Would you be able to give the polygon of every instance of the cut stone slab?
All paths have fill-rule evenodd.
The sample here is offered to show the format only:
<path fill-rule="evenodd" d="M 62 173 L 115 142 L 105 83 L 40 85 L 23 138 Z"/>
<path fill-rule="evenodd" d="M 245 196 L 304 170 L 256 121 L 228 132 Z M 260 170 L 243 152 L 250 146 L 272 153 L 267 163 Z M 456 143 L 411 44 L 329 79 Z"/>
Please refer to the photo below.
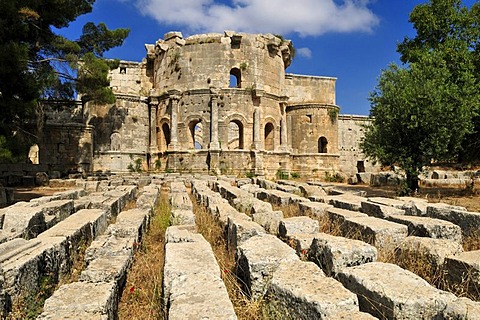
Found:
<path fill-rule="evenodd" d="M 57 223 L 63 220 L 74 213 L 74 200 L 58 200 L 56 201 L 51 201 L 46 203 L 39 206 L 42 210 L 43 215 L 44 213 L 47 228 L 51 227 Z"/>
<path fill-rule="evenodd" d="M 345 310 L 347 311 L 341 311 L 337 313 L 333 314 L 328 317 L 329 320 L 372 320 L 379 319 L 367 313 L 359 311 L 351 311 Z"/>
<path fill-rule="evenodd" d="M 253 299 L 257 299 L 261 297 L 265 294 L 268 284 L 274 272 L 282 262 L 300 260 L 293 249 L 273 235 L 261 235 L 252 237 L 237 248 L 236 255 L 236 274 L 243 282 L 245 286 L 245 290 Z"/>
<path fill-rule="evenodd" d="M 457 298 L 452 294 L 439 290 L 433 287 L 424 280 L 418 276 L 393 264 L 377 262 L 373 262 L 358 266 L 346 268 L 337 274 L 337 279 L 348 289 L 357 294 L 359 301 L 360 311 L 367 312 L 381 319 L 433 319 L 439 317 L 450 302 Z"/>
<path fill-rule="evenodd" d="M 438 219 L 449 221 L 459 226 L 462 230 L 465 235 L 477 234 L 480 227 L 480 212 L 469 212 L 465 210 L 462 210 L 462 207 L 456 208 L 451 206 L 447 206 L 442 204 L 429 204 L 427 208 L 427 216 Z"/>
<path fill-rule="evenodd" d="M 377 261 L 377 249 L 373 246 L 361 241 L 349 239 L 342 237 L 338 237 L 323 233 L 317 233 L 312 241 L 309 253 L 309 260 L 314 262 L 329 276 L 334 275 L 341 271 L 343 268 L 360 265 L 365 263 Z"/>
<path fill-rule="evenodd" d="M 195 226 L 191 225 L 186 225 L 182 226 L 171 226 L 167 228 L 165 235 L 165 243 L 192 242 L 199 241 L 198 237 L 200 235 L 196 233 Z"/>
<path fill-rule="evenodd" d="M 278 233 L 280 237 L 285 238 L 290 238 L 297 234 L 315 234 L 319 232 L 319 222 L 308 217 L 304 216 L 299 216 L 301 217 L 296 217 L 286 218 L 280 221 L 279 227 L 279 231 Z"/>
<path fill-rule="evenodd" d="M 464 298 L 459 298 L 455 300 L 448 304 L 446 310 L 444 310 L 443 315 L 444 319 L 465 320 L 480 320 L 480 302 L 473 301 L 467 298 L 463 297 Z"/>
<path fill-rule="evenodd" d="M 165 305 L 169 306 L 169 319 L 182 319 L 201 318 L 208 317 L 212 319 L 236 319 L 232 303 L 229 299 L 226 288 L 221 278 L 221 272 L 209 243 L 200 235 L 192 242 L 167 243 L 165 247 L 165 259 L 163 288 Z"/>
<path fill-rule="evenodd" d="M 334 208 L 330 205 L 325 203 L 317 202 L 300 202 L 299 204 L 298 202 L 299 210 L 300 214 L 306 216 L 314 217 L 316 218 L 320 218 L 324 217 L 327 213 L 327 209 L 332 208 Z"/>
<path fill-rule="evenodd" d="M 362 201 L 361 204 L 361 210 L 362 212 L 374 217 L 381 218 L 387 218 L 392 215 L 397 215 L 397 216 L 405 214 L 405 211 L 394 207 L 368 201 Z"/>
<path fill-rule="evenodd" d="M 407 226 L 409 235 L 421 237 L 428 237 L 436 239 L 446 239 L 460 243 L 462 240 L 462 232 L 459 226 L 447 221 L 443 220 L 426 217 L 423 217 L 400 215 L 401 216 L 393 215 L 388 217 L 388 220 L 398 223 L 403 224 Z"/>
<path fill-rule="evenodd" d="M 42 313 L 37 319 L 53 319 L 57 320 L 64 319 L 115 319 L 117 315 L 117 311 L 118 307 L 117 303 L 118 299 L 114 283 L 97 283 L 76 282 L 64 285 L 57 289 L 51 297 L 46 300 Z"/>
<path fill-rule="evenodd" d="M 477 295 L 480 290 L 480 250 L 475 250 L 461 253 L 455 256 L 445 257 L 444 269 L 446 272 L 446 279 L 450 285 L 455 286 L 461 285 L 466 287 L 467 292 Z"/>
<path fill-rule="evenodd" d="M 114 224 L 109 225 L 106 231 L 106 234 L 110 234 L 119 237 L 129 237 L 133 238 L 136 242 L 140 242 L 147 230 L 149 213 L 147 210 L 139 209 L 130 209 L 119 213 Z"/>
<path fill-rule="evenodd" d="M 396 246 L 408 236 L 408 228 L 404 225 L 373 217 L 365 216 L 367 217 L 353 217 L 345 219 L 341 226 L 342 233 L 345 237 L 364 241 L 378 248 L 392 248 Z"/>
<path fill-rule="evenodd" d="M 417 260 L 423 261 L 434 268 L 438 268 L 442 266 L 446 257 L 460 254 L 464 250 L 459 242 L 455 242 L 443 239 L 436 239 L 421 237 L 410 236 L 405 238 L 395 251 L 396 256 L 398 261 L 408 261 Z"/>
<path fill-rule="evenodd" d="M 227 246 L 229 250 L 233 251 L 233 252 L 237 250 L 237 247 L 241 245 L 249 239 L 255 236 L 266 234 L 265 229 L 257 223 L 240 217 L 228 216 L 227 239 Z"/>
<path fill-rule="evenodd" d="M 283 212 L 281 211 L 270 211 L 268 212 L 259 212 L 252 215 L 253 220 L 256 224 L 257 223 L 263 227 L 267 232 L 271 234 L 276 235 L 279 233 L 279 226 L 283 218 Z"/>
<path fill-rule="evenodd" d="M 326 277 L 320 269 L 313 262 L 305 262 L 297 260 L 282 262 L 272 276 L 271 282 L 268 284 L 267 297 L 270 305 L 273 305 L 276 311 L 287 315 L 293 319 L 329 319 L 330 315 L 343 311 L 358 311 L 358 300 L 356 295 L 343 287 L 339 282 L 332 278 Z"/>
<path fill-rule="evenodd" d="M 195 216 L 192 210 L 174 209 L 172 209 L 171 214 L 171 221 L 172 225 L 194 225 L 195 223 Z"/>
<path fill-rule="evenodd" d="M 329 204 L 330 204 L 337 208 L 353 211 L 361 211 L 361 205 L 362 201 L 367 201 L 367 198 L 362 197 L 353 195 L 349 193 L 338 195 L 329 197 Z"/>
<path fill-rule="evenodd" d="M 295 234 L 292 239 L 289 240 L 291 241 L 290 245 L 295 248 L 297 255 L 301 257 L 306 259 L 308 256 L 312 243 L 313 239 L 315 238 L 315 234 Z"/>
<path fill-rule="evenodd" d="M 380 204 L 386 206 L 388 206 L 393 207 L 399 209 L 403 209 L 404 205 L 405 205 L 405 201 L 390 198 L 380 197 L 369 197 L 368 200 L 368 202 Z"/>
<path fill-rule="evenodd" d="M 5 232 L 6 239 L 11 239 L 19 237 L 22 237 L 26 239 L 30 239 L 35 237 L 46 229 L 45 217 L 41 208 L 39 207 L 32 207 L 25 203 L 19 203 L 0 210 L 1 214 L 4 215 L 2 228 Z"/>
<path fill-rule="evenodd" d="M 346 219 L 356 217 L 368 217 L 368 215 L 361 213 L 357 211 L 353 211 L 339 208 L 332 207 L 326 209 L 329 219 L 329 220 L 332 224 L 336 224 L 341 225 Z"/>
<path fill-rule="evenodd" d="M 177 192 L 172 193 L 169 195 L 169 199 L 171 206 L 172 210 L 193 210 L 193 205 L 187 193 L 181 193 L 177 191 Z"/>

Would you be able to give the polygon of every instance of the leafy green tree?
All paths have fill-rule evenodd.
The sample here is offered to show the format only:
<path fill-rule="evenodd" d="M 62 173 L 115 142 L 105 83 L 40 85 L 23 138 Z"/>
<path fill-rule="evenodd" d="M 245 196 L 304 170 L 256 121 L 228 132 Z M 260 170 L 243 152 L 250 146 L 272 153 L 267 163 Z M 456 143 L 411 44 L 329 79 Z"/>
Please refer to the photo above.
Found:
<path fill-rule="evenodd" d="M 121 45 L 129 33 L 128 29 L 109 30 L 103 23 L 98 24 L 88 23 L 84 26 L 82 36 L 76 40 L 70 40 L 55 33 L 54 30 L 66 27 L 79 16 L 91 11 L 95 0 L 1 0 L 0 5 L 0 135 L 11 141 L 26 119 L 31 119 L 42 111 L 39 101 L 47 99 L 66 100 L 73 99 L 76 94 L 80 94 L 83 102 L 93 100 L 105 103 L 114 102 L 114 97 L 109 87 L 108 70 L 117 66 L 119 61 L 110 61 L 103 58 L 104 52 L 114 47 Z"/>
<path fill-rule="evenodd" d="M 456 161 L 465 151 L 466 138 L 476 134 L 475 120 L 479 113 L 480 107 L 479 65 L 480 20 L 478 2 L 471 9 L 461 5 L 461 1 L 453 0 L 432 0 L 415 8 L 409 18 L 418 33 L 414 39 L 405 38 L 398 48 L 404 67 L 393 65 L 382 72 L 378 83 L 370 98 L 371 104 L 371 114 L 374 118 L 366 133 L 362 146 L 366 155 L 386 165 L 398 165 L 406 172 L 407 192 L 418 189 L 418 176 L 424 166 L 432 165 L 432 161 Z"/>

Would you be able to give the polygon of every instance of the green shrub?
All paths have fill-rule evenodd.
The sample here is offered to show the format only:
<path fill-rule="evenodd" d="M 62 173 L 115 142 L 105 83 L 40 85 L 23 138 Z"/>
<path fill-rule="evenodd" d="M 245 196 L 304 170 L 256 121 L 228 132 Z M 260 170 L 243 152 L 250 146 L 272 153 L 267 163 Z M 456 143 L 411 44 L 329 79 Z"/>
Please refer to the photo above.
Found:
<path fill-rule="evenodd" d="M 333 171 L 332 173 L 328 172 L 325 172 L 325 180 L 328 182 L 339 182 L 343 183 L 344 181 L 344 177 L 339 173 Z"/>

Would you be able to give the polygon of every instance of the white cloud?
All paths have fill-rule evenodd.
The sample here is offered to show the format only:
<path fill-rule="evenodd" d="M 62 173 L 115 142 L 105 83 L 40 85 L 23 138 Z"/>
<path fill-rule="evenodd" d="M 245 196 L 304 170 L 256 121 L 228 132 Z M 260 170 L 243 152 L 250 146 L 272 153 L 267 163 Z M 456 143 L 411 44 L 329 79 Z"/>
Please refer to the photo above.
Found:
<path fill-rule="evenodd" d="M 302 36 L 315 36 L 330 32 L 370 32 L 378 23 L 378 19 L 368 7 L 373 0 L 344 0 L 339 4 L 339 0 L 232 0 L 228 1 L 206 0 L 132 0 L 143 14 L 153 18 L 162 24 L 183 29 L 188 32 L 222 32 L 226 30 L 233 30 L 241 32 L 264 33 L 268 32 L 281 34 L 296 33 Z"/>
<path fill-rule="evenodd" d="M 313 57 L 312 56 L 312 52 L 309 48 L 305 47 L 301 48 L 296 49 L 297 54 L 302 57 L 309 58 Z"/>

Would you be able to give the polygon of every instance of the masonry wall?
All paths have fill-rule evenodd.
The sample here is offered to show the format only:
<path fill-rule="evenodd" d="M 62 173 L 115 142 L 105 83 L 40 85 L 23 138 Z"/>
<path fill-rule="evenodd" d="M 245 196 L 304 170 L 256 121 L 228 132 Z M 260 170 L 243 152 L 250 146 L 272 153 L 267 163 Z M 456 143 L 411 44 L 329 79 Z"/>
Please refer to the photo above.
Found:
<path fill-rule="evenodd" d="M 287 74 L 285 77 L 285 94 L 289 97 L 288 104 L 317 103 L 319 104 L 336 105 L 335 87 L 336 83 L 336 78 L 330 77 L 309 76 L 301 75 Z"/>

